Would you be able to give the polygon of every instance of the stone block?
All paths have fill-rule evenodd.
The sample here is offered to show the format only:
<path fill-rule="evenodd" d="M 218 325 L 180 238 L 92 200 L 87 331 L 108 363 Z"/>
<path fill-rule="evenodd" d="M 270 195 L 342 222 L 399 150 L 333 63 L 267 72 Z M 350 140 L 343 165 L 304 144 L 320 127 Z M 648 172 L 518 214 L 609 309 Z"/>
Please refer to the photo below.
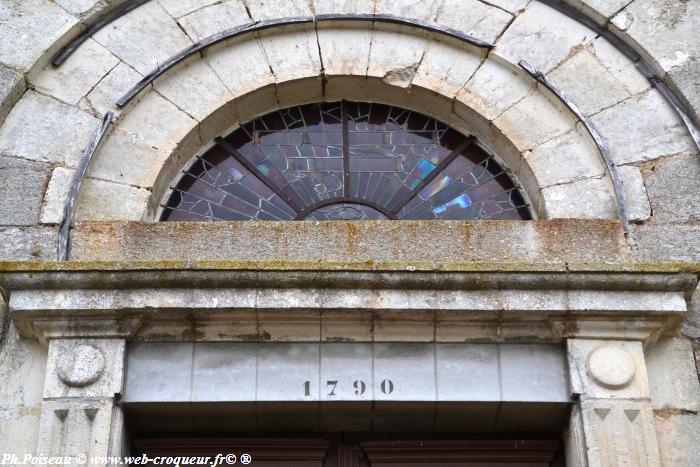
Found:
<path fill-rule="evenodd" d="M 592 117 L 592 120 L 609 145 L 613 161 L 619 165 L 649 160 L 669 155 L 695 152 L 696 148 L 688 133 L 687 129 L 669 103 L 655 90 L 650 90 L 644 94 L 628 99 L 600 112 Z"/>
<path fill-rule="evenodd" d="M 217 75 L 201 57 L 197 55 L 159 79 L 154 85 L 155 89 L 167 99 L 192 118 L 202 120 L 233 99 L 233 95 L 228 90 Z"/>
<path fill-rule="evenodd" d="M 235 401 L 254 401 L 256 392 L 257 355 L 258 351 L 256 344 L 240 344 L 203 342 L 194 344 L 194 353 L 192 381 L 192 401 L 196 402 Z"/>
<path fill-rule="evenodd" d="M 372 40 L 367 75 L 381 78 L 385 83 L 395 86 L 406 88 L 410 85 L 419 66 L 425 50 L 429 36 L 423 33 L 418 33 L 411 28 L 403 26 L 397 26 L 381 25 L 376 25 Z"/>
<path fill-rule="evenodd" d="M 441 7 L 444 2 L 441 0 L 375 0 L 375 12 L 378 13 L 417 19 L 425 21 L 435 21 L 440 11 Z"/>
<path fill-rule="evenodd" d="M 164 155 L 148 144 L 140 141 L 120 130 L 113 130 L 104 140 L 94 155 L 87 172 L 88 177 L 134 186 L 148 188 L 152 187 L 154 179 L 161 167 L 155 162 L 161 160 Z"/>
<path fill-rule="evenodd" d="M 125 341 L 121 339 L 52 339 L 49 343 L 49 348 L 43 397 L 47 399 L 66 398 L 102 398 L 111 399 L 114 395 L 123 393 L 123 381 L 125 350 Z"/>
<path fill-rule="evenodd" d="M 258 320 L 259 334 L 264 340 L 268 340 L 274 342 L 297 342 L 301 341 L 308 342 L 318 342 L 320 339 L 320 310 L 314 310 L 295 312 L 294 316 L 284 320 L 283 323 L 280 319 L 280 310 L 268 311 L 257 310 Z M 287 293 L 283 293 L 278 294 L 290 298 L 294 302 L 293 292 Z M 275 300 L 271 296 L 270 300 Z"/>
<path fill-rule="evenodd" d="M 356 13 L 371 14 L 375 12 L 375 0 L 313 0 L 313 9 L 317 15 L 326 14 L 351 13 Z"/>
<path fill-rule="evenodd" d="M 603 37 L 598 37 L 587 45 L 587 50 L 594 55 L 596 59 L 619 83 L 623 85 L 629 95 L 634 95 L 639 94 L 651 87 L 650 81 L 638 71 L 636 64 Z"/>
<path fill-rule="evenodd" d="M 75 166 L 99 124 L 98 119 L 83 111 L 29 90 L 16 104 L 0 129 L 0 153 L 43 162 L 55 162 Z"/>
<path fill-rule="evenodd" d="M 234 27 L 251 22 L 251 18 L 248 15 L 242 2 L 238 0 L 233 0 L 220 3 L 212 2 L 208 2 L 213 4 L 201 8 L 194 11 L 179 19 L 178 22 L 193 41 L 198 41 L 204 38 Z M 176 0 L 170 3 L 181 3 Z M 164 5 L 167 9 L 168 5 Z"/>
<path fill-rule="evenodd" d="M 399 229 L 392 222 L 322 222 L 316 223 L 234 222 L 190 223 L 166 222 L 100 222 L 78 223 L 74 227 L 72 250 L 75 259 L 90 260 L 164 260 L 168 259 L 195 260 L 210 259 L 272 261 L 351 261 L 356 264 L 366 261 L 436 261 L 466 261 L 546 263 L 557 269 L 565 262 L 623 262 L 629 260 L 627 248 L 618 220 L 554 220 L 519 222 L 402 221 L 405 228 Z M 220 247 L 211 249 L 212 243 Z M 377 237 L 385 240 L 377 243 Z"/>
<path fill-rule="evenodd" d="M 615 196 L 610 180 L 606 178 L 591 178 L 571 183 L 547 187 L 542 190 L 542 199 L 544 203 L 548 218 L 582 218 L 613 219 L 618 218 Z"/>
<path fill-rule="evenodd" d="M 307 0 L 283 0 L 279 1 L 259 0 L 246 0 L 247 8 L 253 20 L 259 20 L 274 19 L 284 17 L 312 16 L 311 2 Z"/>
<path fill-rule="evenodd" d="M 217 3 L 221 0 L 159 0 L 159 2 L 166 11 L 175 18 L 179 18 L 193 12 L 201 10 L 215 3 Z"/>
<path fill-rule="evenodd" d="M 168 15 L 159 2 L 148 2 L 148 3 L 110 23 L 109 27 L 103 28 L 93 36 L 96 41 L 142 74 L 146 74 L 178 52 L 192 44 L 191 40 L 187 36 L 180 28 L 172 17 Z M 153 44 L 153 37 L 158 37 L 158 44 L 156 48 Z"/>
<path fill-rule="evenodd" d="M 93 15 L 104 14 L 108 8 L 114 8 L 125 2 L 127 0 L 56 0 L 55 2 L 68 12 L 84 20 L 89 20 Z"/>
<path fill-rule="evenodd" d="M 566 60 L 547 75 L 549 78 L 572 99 L 575 104 L 587 115 L 592 115 L 603 109 L 611 106 L 629 97 L 629 93 L 622 83 L 598 61 L 597 57 L 586 48 Z"/>
<path fill-rule="evenodd" d="M 630 3 L 612 19 L 612 27 L 625 34 L 638 44 L 637 48 L 646 59 L 653 57 L 652 63 L 656 63 L 666 73 L 684 65 L 693 57 L 697 57 L 700 52 L 700 45 L 697 40 L 697 19 L 700 14 L 700 6 L 697 2 L 681 0 L 669 0 L 663 3 L 656 0 L 640 0 Z"/>
<path fill-rule="evenodd" d="M 651 171 L 645 171 L 645 181 L 653 209 L 655 222 L 700 221 L 700 194 L 696 188 L 697 182 L 700 178 L 700 156 L 696 153 L 659 160 L 653 164 Z"/>
<path fill-rule="evenodd" d="M 478 0 L 444 0 L 440 7 L 436 22 L 442 26 L 447 26 L 485 41 L 492 43 L 500 36 L 513 19 L 512 15 L 493 5 L 493 3 L 485 3 Z"/>
<path fill-rule="evenodd" d="M 127 353 L 126 366 L 127 370 L 124 392 L 124 402 L 167 402 L 171 401 L 182 402 L 191 400 L 193 357 L 193 343 L 130 343 Z"/>
<path fill-rule="evenodd" d="M 436 358 L 437 400 L 444 401 L 464 401 L 467 394 L 470 401 L 497 401 L 502 400 L 498 358 L 499 354 L 498 346 L 493 344 L 475 345 L 453 344 L 435 344 Z"/>
<path fill-rule="evenodd" d="M 307 25 L 299 27 L 285 29 L 284 32 L 271 30 L 261 32 L 258 36 L 268 63 L 278 83 L 313 76 L 319 76 L 321 72 L 321 64 L 318 43 L 314 27 Z"/>
<path fill-rule="evenodd" d="M 249 92 L 274 83 L 275 81 L 260 43 L 256 40 L 241 38 L 215 45 L 209 48 L 203 53 L 205 58 L 229 90 L 236 96 L 241 96 Z"/>
<path fill-rule="evenodd" d="M 688 305 L 688 311 L 683 324 L 683 335 L 692 338 L 695 346 L 694 349 L 697 361 L 700 363 L 700 340 L 697 339 L 700 338 L 700 285 L 699 283 L 692 295 Z M 700 373 L 700 365 L 698 365 L 698 373 Z"/>
<path fill-rule="evenodd" d="M 40 427 L 38 434 L 38 441 L 35 453 L 53 453 L 57 455 L 74 457 L 79 454 L 99 457 L 112 455 L 111 446 L 112 439 L 117 439 L 123 428 L 121 410 L 115 410 L 113 401 L 99 400 L 47 400 L 42 403 Z M 90 462 L 96 467 L 108 467 L 108 463 Z"/>
<path fill-rule="evenodd" d="M 77 197 L 74 220 L 98 219 L 107 220 L 140 220 L 144 216 L 148 199 L 150 195 L 149 191 L 121 184 L 92 179 L 84 179 Z M 40 219 L 43 224 L 55 224 L 60 223 L 63 216 L 65 203 L 69 188 L 75 171 L 63 168 L 56 168 L 53 172 L 43 200 Z"/>
<path fill-rule="evenodd" d="M 317 31 L 319 48 L 325 75 L 355 75 L 364 76 L 367 72 L 371 39 L 373 26 L 364 22 L 341 22 L 332 24 L 319 23 Z M 352 48 L 347 46 L 353 44 Z"/>
<path fill-rule="evenodd" d="M 590 400 L 581 402 L 581 415 L 585 440 L 586 457 L 590 466 L 626 465 L 644 467 L 653 467 L 661 465 L 654 424 L 654 417 L 651 409 L 647 403 L 635 401 Z"/>
<path fill-rule="evenodd" d="M 348 311 L 339 311 L 321 310 L 321 341 L 328 342 L 368 342 L 372 340 L 372 317 L 370 312 Z"/>
<path fill-rule="evenodd" d="M 502 400 L 515 402 L 519 401 L 566 402 L 570 400 L 567 377 L 567 367 L 562 347 L 557 345 L 540 345 L 512 344 L 499 346 L 499 354 L 502 395 Z"/>
<path fill-rule="evenodd" d="M 614 341 L 579 339 L 568 339 L 567 345 L 570 385 L 572 394 L 581 396 L 581 400 L 596 399 L 637 399 L 649 397 L 649 386 L 643 350 L 641 342 L 629 341 Z"/>
<path fill-rule="evenodd" d="M 26 71 L 44 54 L 47 49 L 78 23 L 78 19 L 53 2 L 46 0 L 5 0 L 0 8 L 0 62 L 17 70 Z"/>
<path fill-rule="evenodd" d="M 321 385 L 320 398 L 324 401 L 344 400 L 349 401 L 373 401 L 376 385 L 382 383 L 374 381 L 373 366 L 373 345 L 369 343 L 328 343 L 320 346 L 320 377 Z"/>
<path fill-rule="evenodd" d="M 119 119 L 115 126 L 139 144 L 147 144 L 156 149 L 165 151 L 174 148 L 197 123 L 197 122 L 171 102 L 155 92 L 147 92 L 138 103 Z"/>
<path fill-rule="evenodd" d="M 87 39 L 59 68 L 49 64 L 29 77 L 29 81 L 34 88 L 42 93 L 50 95 L 70 104 L 76 104 L 85 96 L 120 62 L 117 57 L 92 39 Z"/>
<path fill-rule="evenodd" d="M 10 69 L 0 64 L 0 126 L 7 115 L 15 104 L 20 98 L 26 89 L 26 83 L 24 77 L 16 73 Z"/>
<path fill-rule="evenodd" d="M 700 409 L 700 386 L 696 369 L 692 345 L 689 340 L 676 338 L 666 338 L 660 340 L 645 351 L 652 405 L 653 409 L 679 409 L 696 412 Z"/>
<path fill-rule="evenodd" d="M 508 66 L 499 61 L 488 58 L 466 84 L 465 88 L 456 97 L 457 101 L 463 103 L 489 120 L 493 120 L 529 94 L 533 92 L 534 86 Z"/>
<path fill-rule="evenodd" d="M 437 392 L 436 383 L 435 352 L 434 346 L 425 344 L 375 343 L 373 353 L 374 358 L 373 371 L 374 386 L 373 391 L 373 399 L 377 401 L 387 400 L 396 401 L 435 401 Z"/>
<path fill-rule="evenodd" d="M 632 225 L 630 231 L 630 243 L 633 260 L 646 262 L 653 261 L 679 261 L 696 262 L 700 261 L 700 225 L 696 223 L 682 224 L 654 224 L 649 223 L 642 225 Z"/>
<path fill-rule="evenodd" d="M 0 319 L 6 326 L 2 350 L 3 357 L 0 361 L 0 378 L 4 383 L 0 389 L 0 433 L 9 434 L 5 430 L 5 422 L 9 423 L 8 417 L 14 419 L 17 424 L 38 422 L 39 413 L 37 409 L 42 400 L 42 393 L 47 357 L 45 348 L 37 342 L 20 337 L 3 300 L 0 304 Z M 21 421 L 21 414 L 12 414 L 12 408 L 27 411 L 26 415 L 38 418 L 36 420 Z M 0 438 L 1 446 L 7 438 Z M 25 433 L 31 436 L 29 431 Z"/>
<path fill-rule="evenodd" d="M 558 136 L 573 130 L 575 123 L 570 114 L 557 105 L 553 104 L 545 95 L 538 93 L 533 93 L 513 105 L 494 120 L 493 124 L 507 136 L 519 150 L 524 151 L 532 148 Z"/>
<path fill-rule="evenodd" d="M 651 209 L 647 192 L 641 172 L 639 168 L 632 166 L 620 166 L 618 170 L 626 197 L 628 213 L 629 219 L 633 221 L 642 221 L 651 218 Z"/>
<path fill-rule="evenodd" d="M 0 156 L 0 179 L 4 181 L 0 187 L 0 197 L 3 201 L 0 205 L 0 224 L 20 226 L 36 224 L 42 199 L 50 171 L 49 165 L 30 161 Z"/>
<path fill-rule="evenodd" d="M 587 178 L 604 176 L 606 170 L 600 154 L 592 139 L 585 129 L 578 127 L 573 131 L 565 134 L 536 147 L 524 154 L 525 159 L 537 179 L 540 187 L 547 187 L 553 185 L 569 183 Z"/>
<path fill-rule="evenodd" d="M 700 119 L 700 59 L 698 55 L 694 55 L 681 65 L 673 68 L 665 77 L 665 81 L 672 89 L 676 90 L 676 94 L 686 106 L 687 110 L 697 123 Z"/>
<path fill-rule="evenodd" d="M 42 260 L 51 260 L 56 258 L 56 253 L 57 229 L 50 227 L 8 227 L 2 226 L 0 229 L 0 260 L 17 261 Z"/>
<path fill-rule="evenodd" d="M 503 9 L 511 13 L 517 13 L 525 9 L 526 6 L 530 3 L 529 0 L 491 0 L 487 3 Z"/>
<path fill-rule="evenodd" d="M 116 110 L 116 101 L 129 91 L 128 90 L 142 79 L 142 75 L 137 72 L 127 64 L 120 62 L 117 66 L 110 71 L 81 101 L 79 106 L 92 112 L 99 115 L 103 115 L 108 110 Z"/>
<path fill-rule="evenodd" d="M 323 387 L 319 387 L 320 375 L 320 349 L 318 343 L 281 343 L 273 345 L 259 347 L 258 357 L 257 384 L 256 400 L 260 402 L 265 401 L 318 401 L 322 390 L 326 390 L 325 383 Z M 295 371 L 291 372 L 287 370 L 290 361 L 294 361 Z"/>
<path fill-rule="evenodd" d="M 603 25 L 616 13 L 626 6 L 630 0 L 572 0 L 565 2 L 593 19 L 599 24 Z"/>
<path fill-rule="evenodd" d="M 695 467 L 700 465 L 700 451 L 697 447 L 697 441 L 700 437 L 700 415 L 693 413 L 670 411 L 654 411 L 654 421 L 661 463 L 662 466 L 685 467 Z"/>
<path fill-rule="evenodd" d="M 442 42 L 438 41 L 429 42 L 427 46 L 419 66 L 412 81 L 412 85 L 420 86 L 451 98 L 455 96 L 458 92 L 473 75 L 484 59 L 484 53 L 475 48 L 453 40 L 446 40 Z"/>
<path fill-rule="evenodd" d="M 596 33 L 575 20 L 568 17 L 541 2 L 532 2 L 523 13 L 518 16 L 498 40 L 495 52 L 512 63 L 517 64 L 520 60 L 524 60 L 537 69 L 544 73 L 548 72 L 578 49 L 597 37 Z"/>
<path fill-rule="evenodd" d="M 373 337 L 375 342 L 434 342 L 433 312 L 407 311 L 392 311 L 379 311 L 374 313 L 373 326 Z"/>
<path fill-rule="evenodd" d="M 567 294 L 566 308 L 572 311 L 588 311 L 592 312 L 603 310 L 623 312 L 627 311 L 654 312 L 670 312 L 683 313 L 687 307 L 682 292 L 673 292 L 617 291 L 595 290 L 569 290 Z"/>

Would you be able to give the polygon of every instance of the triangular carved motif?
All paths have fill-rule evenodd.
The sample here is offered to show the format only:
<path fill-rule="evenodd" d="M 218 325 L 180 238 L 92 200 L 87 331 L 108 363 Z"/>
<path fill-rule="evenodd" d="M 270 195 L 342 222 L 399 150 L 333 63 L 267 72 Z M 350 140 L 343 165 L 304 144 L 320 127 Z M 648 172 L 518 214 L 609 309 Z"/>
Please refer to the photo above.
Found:
<path fill-rule="evenodd" d="M 97 408 L 88 408 L 84 409 L 86 415 L 90 420 L 94 420 L 96 414 L 98 410 Z"/>
<path fill-rule="evenodd" d="M 607 409 L 597 408 L 593 410 L 595 411 L 595 413 L 599 416 L 601 420 L 604 420 L 610 411 L 610 409 Z"/>
<path fill-rule="evenodd" d="M 638 410 L 624 410 L 625 413 L 627 417 L 630 422 L 634 422 L 634 421 L 637 417 L 640 411 Z"/>
<path fill-rule="evenodd" d="M 66 418 L 69 412 L 69 410 L 67 409 L 58 409 L 54 411 L 56 416 L 60 419 L 58 420 L 64 421 Z"/>

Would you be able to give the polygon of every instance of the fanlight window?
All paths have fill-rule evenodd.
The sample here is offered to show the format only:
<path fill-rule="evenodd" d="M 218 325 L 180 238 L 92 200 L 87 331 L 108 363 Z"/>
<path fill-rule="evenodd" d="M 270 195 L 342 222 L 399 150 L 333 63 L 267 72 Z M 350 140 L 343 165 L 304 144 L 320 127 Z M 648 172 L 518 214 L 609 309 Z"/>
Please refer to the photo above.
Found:
<path fill-rule="evenodd" d="M 160 219 L 167 221 L 225 220 L 322 220 L 443 219 L 531 219 L 530 208 L 518 185 L 497 160 L 481 148 L 473 137 L 467 137 L 436 120 L 412 111 L 380 104 L 343 101 L 300 106 L 274 112 L 243 125 L 224 138 L 217 138 L 213 147 L 193 160 L 169 194 Z"/>

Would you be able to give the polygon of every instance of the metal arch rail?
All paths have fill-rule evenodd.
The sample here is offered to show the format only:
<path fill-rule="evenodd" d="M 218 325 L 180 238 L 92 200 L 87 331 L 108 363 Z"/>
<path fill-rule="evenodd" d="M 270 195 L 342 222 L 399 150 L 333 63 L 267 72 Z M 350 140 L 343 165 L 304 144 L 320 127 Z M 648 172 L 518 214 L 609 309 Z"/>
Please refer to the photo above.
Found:
<path fill-rule="evenodd" d="M 605 26 L 600 25 L 588 15 L 567 4 L 562 0 L 537 0 L 582 24 L 598 34 L 610 43 L 629 59 L 636 64 L 636 67 L 662 95 L 670 104 L 683 121 L 696 145 L 700 150 L 700 130 L 679 97 L 656 73 L 653 68 L 644 60 L 640 54 Z"/>
<path fill-rule="evenodd" d="M 565 93 L 540 71 L 536 69 L 522 59 L 518 65 L 558 97 L 581 122 L 586 128 L 598 147 L 603 158 L 608 172 L 612 180 L 616 198 L 618 215 L 622 224 L 625 235 L 629 234 L 629 218 L 627 210 L 627 203 L 623 185 L 616 165 L 612 160 L 610 150 L 606 142 L 593 122 L 576 105 Z"/>
<path fill-rule="evenodd" d="M 82 32 L 58 52 L 51 60 L 52 65 L 58 67 L 90 37 L 103 28 L 120 17 L 149 2 L 151 0 L 130 0 L 112 10 Z"/>
<path fill-rule="evenodd" d="M 222 31 L 197 42 L 177 53 L 149 73 L 115 103 L 120 108 L 127 104 L 146 87 L 157 78 L 175 65 L 193 54 L 197 53 L 210 46 L 225 40 L 231 39 L 247 33 L 259 32 L 273 27 L 304 24 L 312 24 L 333 21 L 358 21 L 377 22 L 410 26 L 432 32 L 438 33 L 452 37 L 477 47 L 492 49 L 494 45 L 482 40 L 449 28 L 430 23 L 397 16 L 378 14 L 339 14 L 335 15 L 319 15 L 315 17 L 309 16 L 285 18 L 260 21 L 256 21 Z"/>
<path fill-rule="evenodd" d="M 679 115 L 688 129 L 696 145 L 700 150 L 700 130 L 677 94 L 657 76 L 653 70 L 632 47 L 623 41 L 607 28 L 600 25 L 588 15 L 567 4 L 562 0 L 537 0 L 542 3 L 549 6 L 598 33 L 626 56 L 636 63 L 638 68 L 651 82 L 669 102 Z M 306 16 L 307 22 L 322 21 L 331 21 L 368 20 L 407 25 L 434 32 L 438 32 L 481 47 L 493 48 L 494 45 L 454 29 L 427 22 L 389 15 L 375 14 L 332 14 L 328 15 L 319 15 L 314 18 Z M 53 66 L 59 66 L 84 42 L 91 36 L 110 23 L 151 0 L 127 0 L 127 2 L 116 8 L 90 26 L 70 42 L 53 57 L 52 62 Z M 230 30 L 240 29 L 239 34 L 251 30 L 254 25 L 263 23 L 260 29 L 264 29 L 264 21 L 247 24 Z M 121 107 L 134 97 L 127 94 L 118 101 L 117 105 Z M 142 88 L 166 70 L 159 72 L 134 94 L 138 94 Z M 285 23 L 278 20 L 275 24 L 280 25 Z"/>
<path fill-rule="evenodd" d="M 65 201 L 63 218 L 60 224 L 58 234 L 57 257 L 58 261 L 68 260 L 70 239 L 70 227 L 74 211 L 75 203 L 79 190 L 92 158 L 104 136 L 113 118 L 113 113 L 109 110 L 103 117 L 102 121 L 93 134 L 92 138 L 88 146 L 83 153 L 78 166 L 70 184 L 69 191 Z"/>

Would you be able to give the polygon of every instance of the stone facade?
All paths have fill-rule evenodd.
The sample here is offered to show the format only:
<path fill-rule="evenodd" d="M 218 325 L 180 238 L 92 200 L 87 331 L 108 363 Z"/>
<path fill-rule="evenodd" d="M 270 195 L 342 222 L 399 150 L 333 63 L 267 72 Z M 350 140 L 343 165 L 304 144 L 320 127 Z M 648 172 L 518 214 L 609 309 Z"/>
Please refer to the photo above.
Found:
<path fill-rule="evenodd" d="M 591 0 L 394 1 L 390 0 L 148 1 L 93 33 L 58 67 L 50 63 L 56 52 L 125 1 L 9 0 L 0 6 L 0 234 L 0 310 L 2 318 L 0 380 L 10 382 L 0 390 L 0 453 L 59 453 L 64 447 L 55 430 L 70 432 L 72 452 L 117 453 L 123 422 L 115 394 L 122 394 L 129 342 L 159 340 L 157 336 L 200 336 L 179 328 L 185 318 L 168 325 L 157 313 L 206 313 L 208 300 L 247 300 L 258 288 L 275 290 L 269 310 L 257 300 L 238 316 L 265 323 L 265 332 L 223 332 L 225 313 L 201 324 L 204 337 L 247 335 L 253 340 L 324 342 L 324 334 L 351 341 L 542 343 L 566 345 L 572 413 L 566 437 L 567 465 L 635 465 L 694 466 L 700 463 L 694 443 L 700 428 L 697 354 L 700 340 L 697 278 L 700 259 L 700 156 L 697 136 L 700 59 L 695 29 L 700 13 L 697 2 L 680 0 L 597 1 Z M 271 110 L 300 104 L 341 99 L 384 103 L 420 111 L 473 136 L 498 157 L 522 185 L 538 220 L 525 222 L 443 223 L 293 224 L 249 223 L 155 224 L 166 192 L 186 164 L 217 136 Z M 76 202 L 69 263 L 54 262 L 69 183 L 104 114 L 112 110 L 116 117 L 94 154 Z M 123 107 L 115 102 L 169 58 L 209 36 L 256 22 L 308 16 L 309 21 L 242 33 L 205 48 L 164 71 Z M 314 269 L 332 276 L 345 270 L 362 287 L 379 288 L 371 304 L 359 292 L 336 295 L 324 289 L 309 297 L 307 284 L 285 296 L 280 285 Z M 616 187 L 601 150 L 574 111 L 517 64 L 524 59 L 559 87 L 601 135 L 623 183 Z M 235 276 L 237 270 L 260 270 L 265 284 L 241 288 L 234 278 L 222 279 L 214 296 L 181 278 L 210 281 L 207 270 Z M 627 236 L 621 231 L 616 202 L 623 189 L 631 224 Z M 441 295 L 429 272 L 440 271 L 455 285 L 451 295 Z M 350 303 L 359 311 L 353 319 L 330 319 Z M 430 293 L 422 297 L 397 284 L 414 281 Z M 161 288 L 180 289 L 167 307 Z M 147 283 L 152 294 L 140 294 L 133 281 Z M 132 314 L 118 313 L 120 300 L 130 302 Z M 286 307 L 287 319 L 278 321 L 271 310 Z M 644 64 L 657 76 L 650 82 L 639 69 Z M 464 321 L 458 310 L 475 312 L 473 321 Z M 462 39 L 467 36 L 493 45 L 492 49 Z"/>

